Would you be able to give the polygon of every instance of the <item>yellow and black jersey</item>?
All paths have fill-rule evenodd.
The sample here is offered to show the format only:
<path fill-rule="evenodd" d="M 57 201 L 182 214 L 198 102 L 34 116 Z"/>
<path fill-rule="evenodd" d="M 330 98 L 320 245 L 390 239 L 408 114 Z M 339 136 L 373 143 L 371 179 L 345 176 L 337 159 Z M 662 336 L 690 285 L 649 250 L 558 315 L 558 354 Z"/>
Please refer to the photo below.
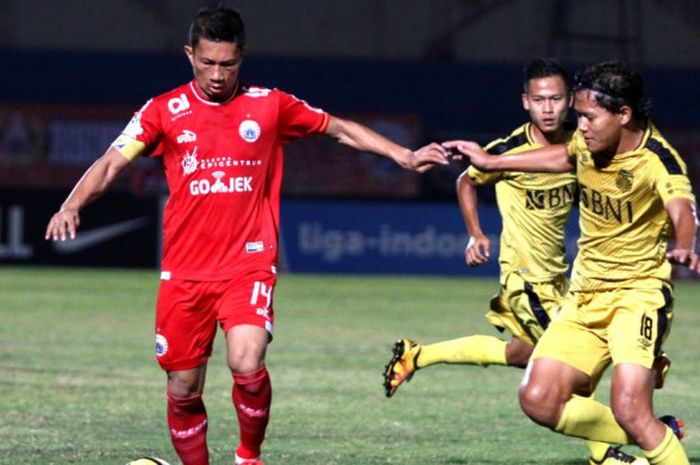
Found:
<path fill-rule="evenodd" d="M 498 206 L 502 219 L 502 229 L 499 260 L 501 271 L 501 281 L 511 271 L 519 271 L 529 282 L 544 282 L 551 281 L 567 271 L 568 266 L 565 260 L 564 230 L 576 193 L 576 178 L 574 173 L 533 173 L 515 172 L 483 173 L 471 165 L 466 172 L 478 185 L 494 181 Z M 513 131 L 507 138 L 494 140 L 485 147 L 486 151 L 495 155 L 520 153 L 542 147 L 530 135 L 531 123 L 527 123 Z M 570 140 L 573 131 L 567 133 L 566 143 Z"/>
<path fill-rule="evenodd" d="M 663 282 L 670 282 L 671 266 L 665 257 L 671 226 L 665 205 L 672 198 L 685 198 L 695 202 L 685 164 L 676 151 L 650 122 L 637 149 L 609 157 L 594 156 L 587 150 L 582 134 L 576 131 L 568 147 L 570 156 L 575 158 L 580 192 L 580 218 L 581 236 L 578 243 L 579 251 L 572 272 L 572 290 L 593 290 L 623 288 L 659 288 Z"/>

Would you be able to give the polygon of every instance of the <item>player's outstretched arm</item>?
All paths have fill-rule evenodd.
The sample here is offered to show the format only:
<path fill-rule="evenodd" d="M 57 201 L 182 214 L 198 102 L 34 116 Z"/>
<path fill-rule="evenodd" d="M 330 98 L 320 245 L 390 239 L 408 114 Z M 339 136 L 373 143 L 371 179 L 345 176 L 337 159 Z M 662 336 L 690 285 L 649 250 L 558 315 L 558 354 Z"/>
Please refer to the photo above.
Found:
<path fill-rule="evenodd" d="M 562 144 L 553 145 L 513 155 L 502 155 L 496 156 L 487 154 L 477 142 L 458 140 L 443 142 L 444 147 L 467 157 L 472 165 L 485 172 L 498 171 L 558 172 L 567 172 L 574 171 L 575 167 L 569 158 L 567 146 Z"/>
<path fill-rule="evenodd" d="M 477 209 L 477 196 L 476 189 L 477 185 L 465 170 L 458 178 L 456 184 L 457 195 L 460 208 L 467 230 L 470 236 L 468 244 L 465 250 L 465 259 L 468 265 L 473 267 L 477 267 L 487 262 L 490 252 L 490 242 L 487 236 L 483 232 L 480 226 Z"/>
<path fill-rule="evenodd" d="M 75 238 L 77 228 L 80 223 L 79 211 L 86 205 L 104 193 L 118 174 L 131 162 L 114 148 L 110 148 L 104 155 L 94 162 L 77 183 L 62 205 L 59 211 L 52 216 L 48 224 L 45 236 L 45 240 L 64 240 L 68 237 Z"/>
<path fill-rule="evenodd" d="M 435 143 L 429 144 L 415 151 L 399 145 L 365 126 L 356 122 L 331 116 L 327 129 L 325 133 L 334 138 L 339 142 L 360 151 L 369 152 L 392 159 L 403 168 L 423 173 L 436 165 L 444 165 L 448 164 L 447 156 L 449 152 L 439 144 Z"/>
<path fill-rule="evenodd" d="M 675 236 L 674 247 L 667 252 L 667 257 L 672 263 L 684 265 L 696 272 L 700 272 L 700 264 L 696 248 L 697 218 L 695 206 L 692 201 L 684 198 L 673 198 L 667 202 L 666 208 L 674 228 Z"/>

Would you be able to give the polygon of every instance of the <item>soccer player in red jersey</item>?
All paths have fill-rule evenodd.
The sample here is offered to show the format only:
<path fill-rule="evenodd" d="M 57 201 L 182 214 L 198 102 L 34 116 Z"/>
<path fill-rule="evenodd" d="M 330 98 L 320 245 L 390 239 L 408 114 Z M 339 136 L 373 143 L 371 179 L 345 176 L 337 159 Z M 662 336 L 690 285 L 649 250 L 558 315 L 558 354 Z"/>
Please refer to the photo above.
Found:
<path fill-rule="evenodd" d="M 236 451 L 236 464 L 261 465 L 260 455 L 271 404 L 271 383 L 263 360 L 274 324 L 273 299 L 278 251 L 279 207 L 284 145 L 298 138 L 321 132 L 355 149 L 389 157 L 405 168 L 422 172 L 437 164 L 446 164 L 447 151 L 438 144 L 430 144 L 415 152 L 396 144 L 364 126 L 331 115 L 277 89 L 263 88 L 239 82 L 239 73 L 245 54 L 245 27 L 237 11 L 225 6 L 201 9 L 192 23 L 185 53 L 193 68 L 194 80 L 148 101 L 137 113 L 108 150 L 86 172 L 47 226 L 46 239 L 61 240 L 75 237 L 81 208 L 101 195 L 125 167 L 140 155 L 161 156 L 170 192 L 163 219 L 164 246 L 160 286 L 156 312 L 156 356 L 167 377 L 167 417 L 173 445 L 184 465 L 207 465 L 209 461 L 206 439 L 207 415 L 202 396 L 207 365 L 218 323 L 225 334 L 228 364 L 233 376 L 232 396 L 240 427 L 240 443 Z"/>

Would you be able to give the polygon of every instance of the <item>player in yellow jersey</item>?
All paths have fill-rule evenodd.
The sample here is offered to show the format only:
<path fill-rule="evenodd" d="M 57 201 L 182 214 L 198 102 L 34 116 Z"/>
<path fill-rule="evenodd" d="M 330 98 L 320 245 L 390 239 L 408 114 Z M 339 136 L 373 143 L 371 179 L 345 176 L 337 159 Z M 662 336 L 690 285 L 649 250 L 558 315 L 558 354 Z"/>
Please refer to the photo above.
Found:
<path fill-rule="evenodd" d="M 443 144 L 468 156 L 472 164 L 484 171 L 576 171 L 580 189 L 581 232 L 578 255 L 573 266 L 571 288 L 561 312 L 542 337 L 532 355 L 520 392 L 522 410 L 536 422 L 566 435 L 614 443 L 639 445 L 651 465 L 689 465 L 689 460 L 677 437 L 676 422 L 666 424 L 655 417 L 652 404 L 654 380 L 653 364 L 670 329 L 672 317 L 671 263 L 682 264 L 697 272 L 699 267 L 695 241 L 697 229 L 695 202 L 685 165 L 676 150 L 667 142 L 650 121 L 642 76 L 633 67 L 620 63 L 609 62 L 590 66 L 576 75 L 574 106 L 578 116 L 578 129 L 568 145 L 555 145 L 517 156 L 494 157 L 484 152 L 477 143 L 454 140 Z M 593 391 L 604 369 L 612 363 L 611 408 L 586 396 Z M 667 250 L 670 236 L 674 238 L 673 247 Z"/>
<path fill-rule="evenodd" d="M 465 252 L 466 263 L 474 267 L 484 264 L 489 259 L 490 241 L 480 227 L 477 212 L 477 187 L 494 181 L 498 206 L 502 219 L 502 233 L 500 239 L 500 292 L 490 301 L 490 310 L 485 316 L 499 331 L 511 333 L 509 342 L 495 336 L 475 335 L 424 345 L 410 339 L 400 339 L 394 346 L 392 358 L 386 368 L 384 384 L 387 397 L 391 397 L 403 382 L 410 379 L 416 370 L 439 363 L 482 365 L 504 365 L 525 368 L 535 345 L 559 308 L 568 285 L 564 240 L 565 226 L 576 195 L 576 177 L 574 173 L 543 173 L 503 172 L 485 173 L 471 166 L 457 180 L 457 195 L 470 240 Z M 493 141 L 485 147 L 486 152 L 495 155 L 517 154 L 553 144 L 569 143 L 574 129 L 564 127 L 568 111 L 572 102 L 567 73 L 557 61 L 549 59 L 535 59 L 525 67 L 522 106 L 529 114 L 531 121 L 517 128 L 507 137 Z M 634 462 L 635 458 L 608 444 L 590 441 L 588 445 L 593 463 L 618 464 Z"/>

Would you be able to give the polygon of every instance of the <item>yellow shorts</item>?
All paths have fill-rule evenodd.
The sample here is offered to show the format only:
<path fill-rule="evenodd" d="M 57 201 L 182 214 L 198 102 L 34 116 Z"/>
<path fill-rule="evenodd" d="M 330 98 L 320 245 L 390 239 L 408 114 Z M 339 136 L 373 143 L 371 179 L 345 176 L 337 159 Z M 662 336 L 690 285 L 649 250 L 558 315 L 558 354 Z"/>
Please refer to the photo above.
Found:
<path fill-rule="evenodd" d="M 560 312 L 536 347 L 531 359 L 544 358 L 555 359 L 580 370 L 591 377 L 594 386 L 609 363 L 631 363 L 651 368 L 655 358 L 661 353 L 661 346 L 671 329 L 673 297 L 671 289 L 664 287 L 660 289 L 622 289 L 611 291 L 585 292 L 569 292 Z"/>
<path fill-rule="evenodd" d="M 568 280 L 562 275 L 553 281 L 542 283 L 531 283 L 525 280 L 519 272 L 511 272 L 505 276 L 500 292 L 491 301 L 491 309 L 485 316 L 488 322 L 501 331 L 508 330 L 514 337 L 535 345 L 562 304 L 564 294 L 568 285 Z"/>

